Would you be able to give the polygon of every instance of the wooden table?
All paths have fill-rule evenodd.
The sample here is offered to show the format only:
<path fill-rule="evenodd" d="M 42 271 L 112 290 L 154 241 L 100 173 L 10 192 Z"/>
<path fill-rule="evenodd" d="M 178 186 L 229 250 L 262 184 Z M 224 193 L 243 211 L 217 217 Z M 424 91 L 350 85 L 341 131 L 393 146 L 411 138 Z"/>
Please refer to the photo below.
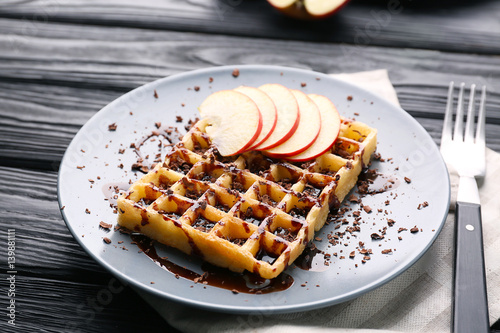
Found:
<path fill-rule="evenodd" d="M 8 230 L 15 229 L 16 247 L 15 251 L 17 323 L 18 332 L 63 332 L 68 327 L 76 327 L 81 332 L 166 332 L 168 327 L 156 312 L 128 287 L 115 294 L 112 300 L 104 306 L 94 303 L 99 291 L 115 282 L 114 278 L 91 259 L 75 241 L 62 220 L 57 201 L 57 170 L 64 151 L 79 128 L 103 106 L 135 87 L 165 76 L 194 69 L 218 65 L 271 64 L 305 68 L 327 73 L 348 72 L 386 68 L 395 87 L 403 108 L 419 121 L 439 144 L 448 81 L 484 84 L 488 86 L 486 138 L 488 146 L 500 153 L 500 1 L 402 1 L 391 12 L 388 1 L 368 1 L 354 0 L 338 14 L 324 21 L 300 22 L 282 16 L 262 0 L 131 1 L 123 0 L 56 0 L 40 1 L 3 0 L 0 4 L 0 181 L 0 213 L 2 224 L 0 235 L 3 262 L 0 282 L 2 309 L 7 302 L 6 258 Z M 6 316 L 2 315 L 0 331 L 7 330 Z M 498 321 L 493 326 L 498 332 L 500 325 Z"/>

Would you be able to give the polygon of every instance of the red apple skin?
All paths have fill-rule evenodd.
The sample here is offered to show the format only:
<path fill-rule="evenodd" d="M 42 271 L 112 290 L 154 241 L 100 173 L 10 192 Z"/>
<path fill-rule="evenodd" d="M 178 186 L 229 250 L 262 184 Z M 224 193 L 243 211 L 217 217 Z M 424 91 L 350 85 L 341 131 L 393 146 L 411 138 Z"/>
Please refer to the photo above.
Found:
<path fill-rule="evenodd" d="M 269 95 L 274 102 L 277 109 L 278 111 L 277 123 L 275 126 L 275 128 L 268 139 L 262 143 L 257 146 L 253 147 L 255 151 L 256 150 L 262 151 L 264 150 L 271 149 L 280 145 L 286 141 L 294 134 L 297 129 L 299 125 L 300 119 L 300 112 L 298 105 L 294 96 L 290 90 L 282 85 L 278 84 L 266 84 L 258 88 L 262 90 Z M 293 109 L 293 115 L 297 114 L 296 115 L 294 122 L 290 128 L 286 127 L 287 131 L 285 134 L 280 133 L 281 136 L 278 140 L 276 137 L 280 131 L 279 129 L 280 125 L 278 124 L 282 116 L 282 111 L 279 111 L 278 109 L 285 110 L 280 107 L 280 102 L 283 98 L 295 102 Z"/>
<path fill-rule="evenodd" d="M 244 152 L 248 150 L 254 143 L 258 137 L 262 128 L 263 124 L 262 117 L 259 117 L 259 121 L 256 133 L 255 134 L 246 145 L 239 150 L 235 153 L 230 156 L 232 156 L 243 153 Z"/>
<path fill-rule="evenodd" d="M 257 88 L 245 86 L 241 86 L 233 90 L 244 94 L 253 99 L 259 109 L 260 109 L 262 117 L 262 130 L 259 135 L 259 136 L 251 146 L 247 148 L 247 152 L 253 150 L 268 139 L 273 132 L 277 124 L 278 115 L 277 114 L 277 110 L 273 100 L 264 92 Z M 268 121 L 270 117 L 272 123 L 269 128 L 266 123 L 266 118 Z M 268 134 L 264 133 L 266 128 L 267 133 Z"/>
<path fill-rule="evenodd" d="M 326 19 L 334 14 L 343 8 L 350 0 L 345 0 L 343 4 L 337 7 L 332 10 L 321 15 L 313 15 L 308 12 L 303 4 L 298 0 L 289 6 L 285 7 L 280 7 L 273 3 L 273 0 L 267 0 L 274 8 L 289 17 L 301 20 L 309 20 L 309 21 Z"/>
<path fill-rule="evenodd" d="M 292 162 L 303 162 L 312 160 L 322 155 L 330 150 L 337 140 L 339 135 L 342 121 L 337 109 L 333 103 L 329 99 L 324 96 L 313 94 L 309 94 L 308 96 L 315 101 L 322 112 L 323 125 L 328 125 L 326 127 L 322 127 L 322 131 L 326 131 L 324 133 L 320 132 L 316 142 L 308 149 L 315 149 L 314 146 L 316 144 L 322 145 L 320 140 L 326 140 L 330 141 L 329 145 L 318 151 L 308 155 L 308 150 L 294 156 L 286 157 L 285 159 Z M 333 126 L 337 126 L 335 133 L 331 132 Z M 320 102 L 326 103 L 328 105 L 317 104 Z M 321 109 L 325 106 L 325 110 Z M 323 113 L 328 111 L 328 114 Z M 303 155 L 307 154 L 307 156 Z"/>
<path fill-rule="evenodd" d="M 269 150 L 262 151 L 265 154 L 274 158 L 284 158 L 297 155 L 308 149 L 316 140 L 321 130 L 321 117 L 319 109 L 315 103 L 304 93 L 301 91 L 291 89 L 292 92 L 296 98 L 299 106 L 299 114 L 304 118 L 299 123 L 297 130 L 291 137 L 278 146 Z M 315 127 L 310 128 L 311 124 Z M 312 137 L 309 133 L 313 133 Z"/>
<path fill-rule="evenodd" d="M 239 154 L 249 149 L 258 137 L 262 129 L 263 124 L 262 117 L 258 108 L 254 101 L 242 93 L 231 90 L 223 90 L 214 93 L 207 97 L 202 103 L 199 108 L 200 114 L 202 118 L 209 118 L 220 113 L 219 109 L 223 111 L 226 104 L 228 95 L 238 99 L 240 104 L 247 103 L 253 105 L 252 110 L 256 110 L 257 114 L 257 124 L 252 136 L 246 142 L 241 145 L 238 150 L 231 153 L 225 154 L 219 150 L 223 156 L 231 156 Z M 236 110 L 238 106 L 234 102 L 230 108 L 229 112 Z M 220 107 L 214 108 L 213 105 L 217 105 L 220 104 Z"/>
<path fill-rule="evenodd" d="M 300 111 L 293 126 L 289 132 L 278 141 L 272 145 L 264 148 L 260 148 L 256 150 L 272 149 L 280 145 L 289 139 L 296 131 L 300 122 Z"/>

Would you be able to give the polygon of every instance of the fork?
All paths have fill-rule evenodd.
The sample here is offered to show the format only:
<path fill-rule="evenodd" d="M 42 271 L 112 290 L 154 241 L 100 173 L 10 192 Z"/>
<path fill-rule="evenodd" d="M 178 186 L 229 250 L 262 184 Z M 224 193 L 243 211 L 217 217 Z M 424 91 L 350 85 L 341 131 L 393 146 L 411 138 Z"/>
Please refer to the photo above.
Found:
<path fill-rule="evenodd" d="M 489 332 L 489 320 L 487 299 L 481 218 L 481 209 L 476 177 L 484 177 L 486 169 L 485 152 L 485 110 L 486 86 L 482 88 L 476 131 L 474 136 L 475 110 L 475 84 L 471 85 L 466 121 L 464 130 L 464 83 L 460 84 L 455 122 L 453 130 L 454 83 L 450 82 L 440 150 L 447 164 L 455 168 L 460 177 L 455 214 L 455 249 L 453 313 L 452 320 L 452 331 L 456 333 Z"/>

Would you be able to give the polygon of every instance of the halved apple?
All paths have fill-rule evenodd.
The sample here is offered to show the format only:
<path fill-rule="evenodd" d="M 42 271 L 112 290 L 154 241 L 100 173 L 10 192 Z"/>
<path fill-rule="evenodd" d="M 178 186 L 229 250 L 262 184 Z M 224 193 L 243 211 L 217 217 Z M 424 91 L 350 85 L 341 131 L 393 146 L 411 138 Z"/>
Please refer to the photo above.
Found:
<path fill-rule="evenodd" d="M 276 158 L 284 158 L 297 155 L 309 148 L 314 142 L 318 136 L 322 127 L 320 111 L 318 107 L 304 92 L 297 90 L 291 90 L 297 101 L 300 112 L 300 120 L 296 131 L 290 138 L 280 145 L 278 146 L 264 151 L 265 154 Z"/>
<path fill-rule="evenodd" d="M 247 148 L 247 150 L 253 150 L 257 146 L 264 142 L 271 134 L 275 128 L 277 123 L 277 111 L 274 103 L 272 99 L 264 92 L 258 88 L 245 86 L 241 86 L 233 90 L 244 94 L 251 98 L 256 104 L 261 114 L 263 124 L 262 129 L 258 137 L 250 148 Z"/>
<path fill-rule="evenodd" d="M 312 145 L 303 152 L 297 155 L 286 158 L 288 161 L 301 162 L 313 159 L 323 154 L 329 150 L 335 142 L 339 134 L 341 122 L 340 116 L 334 104 L 325 96 L 314 94 L 309 94 L 308 97 L 318 106 L 321 116 L 321 129 L 318 136 Z"/>
<path fill-rule="evenodd" d="M 349 0 L 268 0 L 269 3 L 278 10 L 288 16 L 300 19 L 320 19 L 325 18 L 333 14 L 343 7 Z"/>
<path fill-rule="evenodd" d="M 277 122 L 274 130 L 268 138 L 257 146 L 252 149 L 257 150 L 266 150 L 277 146 L 288 140 L 293 135 L 297 128 L 300 120 L 299 108 L 296 100 L 292 92 L 287 88 L 279 84 L 265 84 L 265 85 L 258 87 L 271 98 L 275 105 L 277 113 Z"/>
<path fill-rule="evenodd" d="M 199 108 L 200 115 L 205 121 L 207 125 L 204 129 L 212 141 L 217 148 L 222 156 L 228 156 L 238 154 L 244 151 L 252 145 L 258 137 L 262 128 L 262 116 L 256 104 L 251 98 L 244 94 L 233 90 L 223 90 L 212 94 L 203 101 Z"/>

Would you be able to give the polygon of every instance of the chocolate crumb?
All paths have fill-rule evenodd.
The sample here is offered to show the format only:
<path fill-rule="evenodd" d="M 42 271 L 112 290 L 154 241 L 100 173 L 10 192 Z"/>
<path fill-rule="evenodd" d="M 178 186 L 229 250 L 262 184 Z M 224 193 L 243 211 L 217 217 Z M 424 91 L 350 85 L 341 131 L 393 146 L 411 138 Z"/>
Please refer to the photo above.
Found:
<path fill-rule="evenodd" d="M 153 93 L 154 98 L 158 99 L 156 98 L 158 98 L 158 94 L 156 90 L 154 90 L 154 95 Z"/>
<path fill-rule="evenodd" d="M 200 89 L 200 87 L 198 86 L 194 86 L 194 90 L 197 91 L 201 90 Z"/>
<path fill-rule="evenodd" d="M 209 77 L 208 82 L 211 83 L 212 83 L 214 79 L 212 78 L 214 77 Z"/>
<path fill-rule="evenodd" d="M 304 82 L 302 82 L 301 85 L 301 87 L 305 87 L 308 85 Z"/>
<path fill-rule="evenodd" d="M 112 226 L 112 224 L 106 223 L 104 221 L 100 221 L 99 226 L 104 229 L 110 229 Z"/>
<path fill-rule="evenodd" d="M 87 208 L 86 207 L 85 212 L 86 214 L 90 214 L 92 212 Z"/>
<path fill-rule="evenodd" d="M 177 123 L 181 123 L 183 120 L 182 116 L 176 116 L 176 121 Z"/>
<path fill-rule="evenodd" d="M 353 195 L 351 195 L 348 200 L 351 202 L 359 203 L 360 201 L 360 200 L 357 196 Z"/>
<path fill-rule="evenodd" d="M 347 95 L 347 100 L 350 101 L 354 100 L 353 99 L 353 98 L 350 94 L 348 97 Z"/>
<path fill-rule="evenodd" d="M 232 76 L 236 78 L 240 75 L 240 73 L 239 69 L 234 69 L 232 73 Z"/>

